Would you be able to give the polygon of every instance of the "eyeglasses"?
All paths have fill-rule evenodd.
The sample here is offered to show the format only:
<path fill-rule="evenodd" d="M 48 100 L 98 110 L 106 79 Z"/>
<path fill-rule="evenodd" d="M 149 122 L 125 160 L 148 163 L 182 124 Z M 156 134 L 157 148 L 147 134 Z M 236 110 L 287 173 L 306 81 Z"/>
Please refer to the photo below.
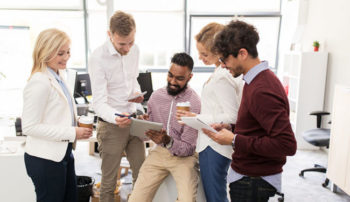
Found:
<path fill-rule="evenodd" d="M 226 65 L 225 60 L 223 57 L 219 57 L 219 62 L 225 65 Z"/>

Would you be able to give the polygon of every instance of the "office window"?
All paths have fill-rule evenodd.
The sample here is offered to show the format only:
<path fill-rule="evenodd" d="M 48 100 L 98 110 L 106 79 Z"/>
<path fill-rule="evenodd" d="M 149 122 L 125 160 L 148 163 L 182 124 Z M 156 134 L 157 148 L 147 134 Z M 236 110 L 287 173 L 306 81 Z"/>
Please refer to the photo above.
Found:
<path fill-rule="evenodd" d="M 174 12 L 172 13 L 156 13 L 138 12 L 133 14 L 137 23 L 136 42 L 140 48 L 140 69 L 147 70 L 145 69 L 154 68 L 167 69 L 169 68 L 170 60 L 174 53 L 184 51 L 184 31 L 183 18 L 183 14 Z"/>
<path fill-rule="evenodd" d="M 18 9 L 80 9 L 82 6 L 82 1 L 80 0 L 58 0 L 60 1 L 54 0 L 29 0 L 31 1 L 25 0 L 2 0 L 0 4 L 0 8 L 11 9 L 15 8 Z"/>
<path fill-rule="evenodd" d="M 114 3 L 115 10 L 122 10 L 132 14 L 135 18 L 137 30 L 135 40 L 140 49 L 140 70 L 155 69 L 168 69 L 172 55 L 177 52 L 183 52 L 185 48 L 184 45 L 184 26 L 184 1 L 175 1 L 161 0 L 147 1 L 131 0 L 127 1 L 121 0 L 115 0 Z"/>
<path fill-rule="evenodd" d="M 64 11 L 32 10 L 0 10 L 0 16 L 7 16 L 0 18 L 0 25 L 7 26 L 24 26 L 29 27 L 29 31 L 30 43 L 31 47 L 29 55 L 30 55 L 35 43 L 36 38 L 41 31 L 45 29 L 52 28 L 57 28 L 62 30 L 66 32 L 70 37 L 72 42 L 71 45 L 71 58 L 69 61 L 69 67 L 78 68 L 85 68 L 85 57 L 84 26 L 84 20 L 83 11 Z M 6 40 L 6 38 L 1 37 L 0 40 Z M 20 44 L 15 45 L 20 47 Z M 31 66 L 30 64 L 27 66 Z"/>
<path fill-rule="evenodd" d="M 230 22 L 231 20 L 236 19 L 242 20 L 255 26 L 259 32 L 260 38 L 258 45 L 259 58 L 262 60 L 268 60 L 270 66 L 274 71 L 276 67 L 277 51 L 281 16 L 280 11 L 280 0 L 265 0 L 267 1 L 253 0 L 242 1 L 234 0 L 219 0 L 215 1 L 205 0 L 192 0 L 188 2 L 188 8 L 190 17 L 189 22 L 189 36 L 187 48 L 191 55 L 195 61 L 195 67 L 203 67 L 204 65 L 198 58 L 198 54 L 196 49 L 194 36 L 207 24 L 211 22 L 216 22 L 226 24 Z"/>
<path fill-rule="evenodd" d="M 275 67 L 280 19 L 280 6 L 281 0 L 249 0 L 245 1 L 231 0 L 180 0 L 176 1 L 162 0 L 143 1 L 139 0 L 113 0 L 113 11 L 120 10 L 130 13 L 135 17 L 137 29 L 136 36 L 136 42 L 140 49 L 140 70 L 152 69 L 165 74 L 169 67 L 171 58 L 174 53 L 186 51 L 192 55 L 195 61 L 194 76 L 190 84 L 199 94 L 203 83 L 211 74 L 198 59 L 198 54 L 194 44 L 194 37 L 204 25 L 213 21 L 225 23 L 236 17 L 256 25 L 262 39 L 258 45 L 260 59 L 269 60 L 270 66 Z M 87 56 L 85 44 L 87 41 L 89 54 L 106 40 L 109 21 L 107 14 L 107 1 L 95 0 L 85 0 L 87 9 L 87 30 L 85 30 L 83 0 L 34 0 L 30 1 L 24 0 L 0 1 L 0 47 L 7 47 L 0 51 L 0 95 L 2 97 L 1 106 L 6 106 L 6 103 L 15 103 L 10 107 L 0 108 L 0 115 L 8 113 L 17 114 L 21 112 L 22 90 L 30 73 L 32 62 L 31 55 L 36 38 L 40 31 L 54 27 L 64 30 L 72 39 L 71 49 L 72 56 L 68 63 L 68 68 L 73 68 L 84 71 L 87 66 L 86 61 Z M 166 74 L 159 77 L 155 75 L 155 89 L 166 84 Z M 85 39 L 86 31 L 88 37 Z"/>
<path fill-rule="evenodd" d="M 184 1 L 182 0 L 171 1 L 167 0 L 154 0 L 150 1 L 136 0 L 127 0 L 129 1 L 121 0 L 114 0 L 114 4 L 115 10 L 120 10 L 139 11 L 149 11 L 147 12 L 160 11 L 164 12 L 173 11 L 180 11 L 182 12 L 184 8 Z"/>
<path fill-rule="evenodd" d="M 67 68 L 86 68 L 85 59 L 84 17 L 81 0 L 67 1 L 46 1 L 42 0 L 32 1 L 24 1 L 14 0 L 12 1 L 1 1 L 0 6 L 0 46 L 2 49 L 0 52 L 0 72 L 7 78 L 0 78 L 0 116 L 9 116 L 13 117 L 21 115 L 22 107 L 22 92 L 28 78 L 29 78 L 32 66 L 32 53 L 37 36 L 42 30 L 50 28 L 57 28 L 66 32 L 70 37 L 72 41 L 71 46 L 71 58 L 68 62 Z"/>
<path fill-rule="evenodd" d="M 114 11 L 120 10 L 132 14 L 136 22 L 136 30 L 135 43 L 140 47 L 140 68 L 143 72 L 148 69 L 167 69 L 170 63 L 171 57 L 174 53 L 184 51 L 184 1 L 177 1 L 159 0 L 149 1 L 131 0 L 127 1 L 119 0 L 114 0 Z M 107 16 L 106 5 L 98 3 L 97 1 L 88 1 L 88 10 L 89 16 L 88 21 L 89 37 L 89 51 L 90 53 L 103 43 L 108 39 L 107 31 L 109 28 L 109 19 Z"/>
<path fill-rule="evenodd" d="M 280 12 L 280 0 L 243 0 L 245 1 L 237 0 L 214 0 L 216 1 L 208 0 L 188 0 L 188 8 L 191 13 L 223 13 L 230 14 L 240 12 Z"/>
<path fill-rule="evenodd" d="M 87 18 L 88 26 L 88 39 L 87 39 L 89 46 L 89 54 L 91 54 L 94 50 L 105 42 L 107 38 L 107 32 L 108 28 L 109 20 L 107 16 L 107 9 L 105 4 L 103 3 L 99 3 L 100 1 L 93 0 L 89 0 L 88 2 L 87 0 L 87 4 L 88 20 Z"/>
<path fill-rule="evenodd" d="M 271 68 L 275 70 L 276 64 L 278 39 L 279 35 L 279 31 L 280 17 L 276 17 L 272 16 L 268 17 L 248 17 L 226 17 L 216 16 L 212 17 L 208 16 L 191 16 L 191 24 L 190 49 L 190 53 L 193 58 L 195 62 L 195 67 L 199 67 L 206 66 L 199 59 L 198 52 L 196 48 L 196 44 L 195 35 L 206 25 L 211 22 L 216 22 L 224 24 L 228 24 L 232 19 L 238 19 L 254 25 L 256 27 L 260 37 L 260 40 L 257 46 L 260 59 L 268 61 Z"/>

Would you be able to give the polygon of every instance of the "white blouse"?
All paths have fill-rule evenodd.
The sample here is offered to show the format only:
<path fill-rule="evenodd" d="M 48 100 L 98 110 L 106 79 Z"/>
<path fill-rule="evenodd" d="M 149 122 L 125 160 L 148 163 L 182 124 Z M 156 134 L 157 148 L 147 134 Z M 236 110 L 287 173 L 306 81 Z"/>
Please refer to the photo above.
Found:
<path fill-rule="evenodd" d="M 217 67 L 207 82 L 204 84 L 201 96 L 201 114 L 196 116 L 208 124 L 219 123 L 228 123 L 232 124 L 236 123 L 238 111 L 240 105 L 242 94 L 243 87 L 244 83 L 241 76 L 237 78 L 233 77 L 228 70 L 220 67 Z M 196 150 L 198 152 L 202 152 L 208 145 L 214 150 L 220 154 L 230 159 L 233 152 L 231 145 L 221 145 L 217 143 L 211 139 L 201 131 L 199 131 Z"/>

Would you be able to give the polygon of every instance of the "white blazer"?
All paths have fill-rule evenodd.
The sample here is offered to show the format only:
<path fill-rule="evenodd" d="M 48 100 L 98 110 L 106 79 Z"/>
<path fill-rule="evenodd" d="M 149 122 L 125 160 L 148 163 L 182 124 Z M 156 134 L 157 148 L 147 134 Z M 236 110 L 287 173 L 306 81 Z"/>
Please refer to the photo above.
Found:
<path fill-rule="evenodd" d="M 47 70 L 43 72 L 38 72 L 32 75 L 25 88 L 23 94 L 23 103 L 22 126 L 23 135 L 27 135 L 25 148 L 25 152 L 33 156 L 59 162 L 64 158 L 66 152 L 67 146 L 69 142 L 75 142 L 76 134 L 75 129 L 72 125 L 72 120 L 70 108 L 66 97 L 61 87 L 53 75 Z M 73 101 L 74 114 L 76 114 L 76 108 Z"/>
<path fill-rule="evenodd" d="M 202 90 L 201 99 L 201 113 L 196 116 L 208 124 L 219 123 L 221 122 L 226 123 L 236 123 L 238 111 L 240 105 L 243 87 L 244 83 L 241 76 L 237 78 L 233 78 L 233 77 L 228 70 L 220 67 L 217 67 L 209 79 L 204 85 Z M 217 143 L 211 139 L 201 131 L 199 131 L 196 150 L 197 152 L 201 152 L 208 146 L 220 154 L 230 159 L 233 152 L 232 145 L 221 145 Z"/>

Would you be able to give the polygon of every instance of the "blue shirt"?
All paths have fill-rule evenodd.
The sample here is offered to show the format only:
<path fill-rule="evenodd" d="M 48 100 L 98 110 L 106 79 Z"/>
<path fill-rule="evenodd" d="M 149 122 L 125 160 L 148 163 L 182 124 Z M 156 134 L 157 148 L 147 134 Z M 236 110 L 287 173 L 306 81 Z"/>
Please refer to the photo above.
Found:
<path fill-rule="evenodd" d="M 259 73 L 269 68 L 268 66 L 268 62 L 266 61 L 262 61 L 261 63 L 255 66 L 251 69 L 243 76 L 243 80 L 244 80 L 246 84 L 244 85 L 249 85 Z M 278 174 L 275 174 L 267 176 L 261 176 L 261 178 L 268 182 L 270 184 L 274 187 L 275 187 L 278 192 L 282 191 L 281 190 L 281 173 L 276 173 Z M 237 181 L 244 177 L 245 176 L 235 171 L 230 167 L 228 173 L 227 181 L 230 183 Z"/>
<path fill-rule="evenodd" d="M 72 99 L 68 90 L 64 83 L 62 81 L 58 74 L 53 70 L 49 67 L 47 68 L 49 72 L 51 72 L 59 84 L 61 86 L 62 90 L 66 97 L 70 108 L 72 119 L 72 126 L 76 126 L 75 116 L 74 113 Z"/>

